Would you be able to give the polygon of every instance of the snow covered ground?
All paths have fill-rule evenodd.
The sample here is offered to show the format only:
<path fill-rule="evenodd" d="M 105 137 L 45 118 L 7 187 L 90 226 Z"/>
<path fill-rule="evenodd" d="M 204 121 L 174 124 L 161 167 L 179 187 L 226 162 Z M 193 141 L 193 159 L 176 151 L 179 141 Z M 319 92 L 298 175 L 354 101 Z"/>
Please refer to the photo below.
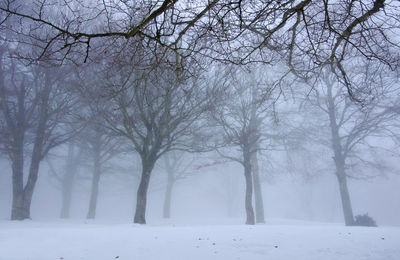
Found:
<path fill-rule="evenodd" d="M 30 260 L 55 260 L 59 259 L 72 260 L 84 259 L 93 260 L 125 259 L 130 260 L 162 259 L 169 260 L 206 260 L 210 259 L 231 260 L 262 260 L 362 260 L 400 260 L 400 227 L 381 227 L 375 228 L 353 227 L 344 227 L 339 224 L 332 224 L 277 220 L 270 221 L 266 224 L 253 226 L 241 225 L 239 221 L 229 221 L 229 225 L 217 224 L 185 224 L 175 225 L 171 223 L 143 225 L 129 224 L 125 222 L 75 220 L 71 221 L 31 221 L 15 222 L 0 220 L 0 260 Z"/>

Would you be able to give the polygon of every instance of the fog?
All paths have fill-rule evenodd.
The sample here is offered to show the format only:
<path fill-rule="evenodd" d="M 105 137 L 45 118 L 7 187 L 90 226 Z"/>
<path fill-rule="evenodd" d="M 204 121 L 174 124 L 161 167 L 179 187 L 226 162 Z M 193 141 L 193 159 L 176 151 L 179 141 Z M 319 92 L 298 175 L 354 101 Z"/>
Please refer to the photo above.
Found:
<path fill-rule="evenodd" d="M 149 188 L 147 219 L 149 224 L 172 223 L 178 224 L 229 223 L 241 223 L 245 220 L 244 203 L 244 179 L 242 166 L 233 162 L 227 162 L 221 165 L 207 167 L 196 170 L 196 161 L 191 169 L 195 173 L 179 181 L 176 185 L 172 198 L 171 218 L 167 220 L 162 218 L 162 214 L 166 185 L 166 174 L 160 170 L 155 172 Z M 262 183 L 266 221 L 284 219 L 303 220 L 307 221 L 339 223 L 343 222 L 343 216 L 337 182 L 332 172 L 325 172 L 309 180 L 286 171 L 278 171 L 273 173 L 271 180 L 264 179 Z M 362 214 L 367 213 L 375 219 L 380 226 L 399 226 L 400 204 L 400 177 L 396 175 L 365 180 L 352 180 L 349 184 L 355 214 Z M 138 178 L 132 175 L 115 175 L 111 172 L 102 176 L 96 219 L 103 221 L 131 222 L 133 217 L 138 183 Z M 61 192 L 60 185 L 51 175 L 44 163 L 32 204 L 31 218 L 35 220 L 48 221 L 60 218 L 61 202 Z M 86 216 L 90 197 L 90 179 L 83 180 L 78 179 L 73 189 L 71 207 L 71 219 L 84 220 Z M 12 197 L 11 170 L 7 162 L 2 161 L 1 168 L 3 173 L 0 180 L 0 218 L 4 220 L 9 219 Z M 229 200 L 232 200 L 232 206 L 229 206 Z"/>

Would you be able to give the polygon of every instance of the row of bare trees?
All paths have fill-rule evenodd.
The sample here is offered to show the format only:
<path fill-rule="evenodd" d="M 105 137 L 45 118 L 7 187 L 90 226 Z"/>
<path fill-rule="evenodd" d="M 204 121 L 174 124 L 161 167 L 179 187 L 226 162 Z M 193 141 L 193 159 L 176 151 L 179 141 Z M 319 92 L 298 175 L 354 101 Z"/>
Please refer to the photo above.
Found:
<path fill-rule="evenodd" d="M 281 88 L 284 83 L 271 66 L 261 66 L 249 67 L 245 70 L 229 66 L 213 68 L 213 72 L 187 76 L 181 71 L 172 70 L 168 63 L 165 67 L 159 65 L 152 70 L 143 69 L 137 64 L 134 68 L 129 63 L 118 66 L 113 62 L 104 66 L 89 66 L 77 72 L 66 66 L 48 68 L 38 64 L 26 65 L 10 56 L 4 56 L 2 60 L 1 110 L 2 114 L 2 149 L 8 155 L 13 167 L 13 198 L 12 219 L 30 218 L 30 205 L 41 162 L 51 149 L 69 141 L 65 171 L 58 177 L 60 169 L 51 168 L 62 184 L 62 218 L 69 217 L 72 187 L 79 164 L 90 164 L 93 170 L 88 218 L 95 218 L 100 179 L 104 164 L 123 151 L 137 153 L 141 160 L 141 171 L 134 222 L 145 223 L 147 196 L 151 174 L 159 158 L 166 157 L 168 178 L 164 214 L 169 217 L 173 182 L 179 177 L 176 165 L 178 157 L 172 162 L 168 159 L 174 150 L 195 152 L 216 151 L 221 157 L 238 162 L 243 165 L 246 186 L 245 203 L 247 225 L 265 222 L 257 154 L 264 150 L 290 149 L 290 143 L 297 138 L 299 127 L 289 121 L 282 123 L 285 117 L 278 107 L 286 104 L 278 97 L 287 95 Z M 326 68 L 315 80 L 301 106 L 307 112 L 316 108 L 327 115 L 326 120 L 330 134 L 317 137 L 317 141 L 332 147 L 333 155 L 346 224 L 352 226 L 354 219 L 346 178 L 357 173 L 347 173 L 355 160 L 373 165 L 363 150 L 357 150 L 368 144 L 371 136 L 384 136 L 393 133 L 398 110 L 385 95 L 394 95 L 397 90 L 389 75 L 363 73 L 359 80 L 373 84 L 385 83 L 376 99 L 362 106 L 353 102 L 338 84 L 336 76 Z M 28 179 L 24 188 L 23 170 L 25 157 L 30 159 Z M 304 135 L 312 133 L 306 122 L 302 127 Z M 319 121 L 308 120 L 318 128 L 326 126 Z M 255 199 L 256 215 L 253 208 L 253 195 Z M 316 141 L 313 133 L 309 141 Z M 264 73 L 269 70 L 275 73 Z"/>
<path fill-rule="evenodd" d="M 62 185 L 62 208 L 61 217 L 65 218 L 69 217 L 72 187 L 79 165 L 92 165 L 93 172 L 88 218 L 95 218 L 100 178 L 105 163 L 122 151 L 137 152 L 142 160 L 142 172 L 137 198 L 136 223 L 145 223 L 145 217 L 148 187 L 153 168 L 160 157 L 165 157 L 168 176 L 164 210 L 165 217 L 170 217 L 170 212 L 173 183 L 180 178 L 179 169 L 176 165 L 180 161 L 172 151 L 177 149 L 198 152 L 216 149 L 219 156 L 238 162 L 243 165 L 246 186 L 245 207 L 247 215 L 246 224 L 264 223 L 262 193 L 259 177 L 257 154 L 264 150 L 285 149 L 292 139 L 297 138 L 296 127 L 289 122 L 278 122 L 285 120 L 278 108 L 279 104 L 277 96 L 284 94 L 277 88 L 256 69 L 251 72 L 229 68 L 209 76 L 214 77 L 214 81 L 205 81 L 214 91 L 219 90 L 219 98 L 209 98 L 200 99 L 196 95 L 195 107 L 189 106 L 187 113 L 181 114 L 186 110 L 184 106 L 190 100 L 177 95 L 173 99 L 164 92 L 157 94 L 160 89 L 154 89 L 152 95 L 136 97 L 127 95 L 127 90 L 134 95 L 152 90 L 153 85 L 146 85 L 142 88 L 136 85 L 131 89 L 126 85 L 111 84 L 112 80 L 106 81 L 104 86 L 93 85 L 96 89 L 105 87 L 104 94 L 110 86 L 119 88 L 111 94 L 97 96 L 88 90 L 83 93 L 84 97 L 74 97 L 86 101 L 81 104 L 77 101 L 71 104 L 68 114 L 63 114 L 59 131 L 64 136 L 54 147 L 69 141 L 65 169 L 52 169 L 56 176 L 60 171 L 64 174 L 58 177 Z M 335 88 L 335 77 L 326 72 L 321 75 L 318 91 L 314 88 L 304 101 L 303 108 L 306 113 L 326 113 L 326 120 L 308 120 L 316 128 L 326 127 L 328 135 L 316 135 L 308 129 L 303 130 L 303 135 L 311 135 L 307 140 L 325 144 L 332 148 L 336 171 L 346 224 L 351 225 L 354 221 L 347 182 L 347 177 L 361 177 L 353 166 L 355 158 L 368 166 L 374 165 L 372 161 L 361 157 L 369 156 L 363 149 L 371 136 L 384 135 L 391 130 L 397 115 L 392 107 L 384 107 L 381 99 L 362 107 L 351 101 L 342 88 Z M 146 152 L 150 153 L 157 140 L 165 150 L 152 161 L 146 161 Z M 15 106 L 11 99 L 16 95 L 3 87 L 3 101 L 10 106 L 2 108 L 3 114 Z M 129 110 L 147 114 L 128 115 L 129 104 L 125 102 L 134 98 L 136 103 L 144 106 Z M 166 115 L 176 111 L 175 120 L 170 114 L 167 122 L 154 117 L 160 113 Z M 16 149 L 2 141 L 3 151 L 11 153 Z M 170 107 L 181 105 L 178 110 L 168 111 L 163 102 L 169 102 Z M 168 126 L 169 122 L 179 125 L 178 118 L 185 128 L 173 128 Z M 23 219 L 31 216 L 19 217 L 13 206 L 12 219 Z M 216 142 L 210 143 L 207 131 L 211 130 Z M 31 143 L 25 143 L 24 148 L 29 152 Z M 73 93 L 80 93 L 72 90 L 67 100 L 72 100 Z M 157 135 L 162 135 L 164 130 L 165 139 L 156 139 Z M 25 210 L 29 212 L 30 203 L 25 202 Z M 79 112 L 74 112 L 73 106 L 79 106 Z M 256 213 L 253 209 L 253 195 L 255 199 Z M 193 117 L 187 117 L 188 112 L 197 114 Z M 90 93 L 93 103 L 86 100 Z M 139 102 L 152 99 L 145 105 Z M 157 104 L 156 99 L 167 98 Z M 178 129 L 180 136 L 172 136 Z M 2 140 L 9 140 L 7 135 L 3 135 Z M 122 140 L 128 140 L 133 143 L 128 145 Z M 198 85 L 194 85 L 197 91 L 202 90 Z M 52 96 L 52 101 L 57 102 L 56 96 Z M 203 100 L 206 107 L 199 106 Z M 161 83 L 160 78 L 156 78 L 156 83 Z M 29 159 L 34 157 L 25 152 Z M 223 81 L 216 75 L 223 75 Z M 185 89 L 184 95 L 191 94 Z M 96 112 L 97 119 L 91 114 Z M 137 219 L 140 212 L 141 222 Z M 212 105 L 204 101 L 213 101 Z M 238 147 L 239 154 L 233 148 Z M 141 142 L 137 147 L 134 142 Z M 306 123 L 302 128 L 308 128 Z M 140 131 L 155 131 L 149 133 Z M 151 167 L 147 168 L 147 162 Z M 87 110 L 82 108 L 86 105 Z M 287 128 L 291 124 L 291 129 Z"/>

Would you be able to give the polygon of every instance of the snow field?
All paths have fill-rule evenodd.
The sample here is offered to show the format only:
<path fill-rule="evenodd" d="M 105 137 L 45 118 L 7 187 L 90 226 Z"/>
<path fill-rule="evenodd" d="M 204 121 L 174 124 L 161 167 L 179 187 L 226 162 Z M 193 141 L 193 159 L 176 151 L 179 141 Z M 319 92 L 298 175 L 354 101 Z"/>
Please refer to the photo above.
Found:
<path fill-rule="evenodd" d="M 376 228 L 354 227 L 345 227 L 334 224 L 314 224 L 283 222 L 252 226 L 240 225 L 209 225 L 187 226 L 163 225 L 159 226 L 109 223 L 78 221 L 60 221 L 48 222 L 32 221 L 14 222 L 3 220 L 0 224 L 0 260 L 77 260 L 81 259 L 94 260 L 109 260 L 113 259 L 130 260 L 154 260 L 158 259 L 173 260 L 206 260 L 210 259 L 235 260 L 267 260 L 400 260 L 400 227 L 380 227 Z"/>

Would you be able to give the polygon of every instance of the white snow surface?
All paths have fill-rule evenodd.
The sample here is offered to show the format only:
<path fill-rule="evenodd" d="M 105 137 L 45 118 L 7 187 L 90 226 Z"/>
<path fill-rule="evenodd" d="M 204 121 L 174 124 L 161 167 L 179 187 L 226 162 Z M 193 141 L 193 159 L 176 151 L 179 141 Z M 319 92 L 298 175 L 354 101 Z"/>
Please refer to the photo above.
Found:
<path fill-rule="evenodd" d="M 140 225 L 131 224 L 127 221 L 110 221 L 60 220 L 44 221 L 32 220 L 17 222 L 4 220 L 0 220 L 0 260 L 55 260 L 59 259 L 70 260 L 86 259 L 91 260 L 110 260 L 114 259 L 131 260 L 163 259 L 168 260 L 206 260 L 210 259 L 233 260 L 268 260 L 400 260 L 400 227 L 380 227 L 376 228 L 360 227 L 345 227 L 341 224 L 304 222 L 287 220 L 272 220 L 264 224 L 252 226 L 240 224 L 240 220 L 219 221 L 218 223 L 180 224 L 167 223 Z"/>

